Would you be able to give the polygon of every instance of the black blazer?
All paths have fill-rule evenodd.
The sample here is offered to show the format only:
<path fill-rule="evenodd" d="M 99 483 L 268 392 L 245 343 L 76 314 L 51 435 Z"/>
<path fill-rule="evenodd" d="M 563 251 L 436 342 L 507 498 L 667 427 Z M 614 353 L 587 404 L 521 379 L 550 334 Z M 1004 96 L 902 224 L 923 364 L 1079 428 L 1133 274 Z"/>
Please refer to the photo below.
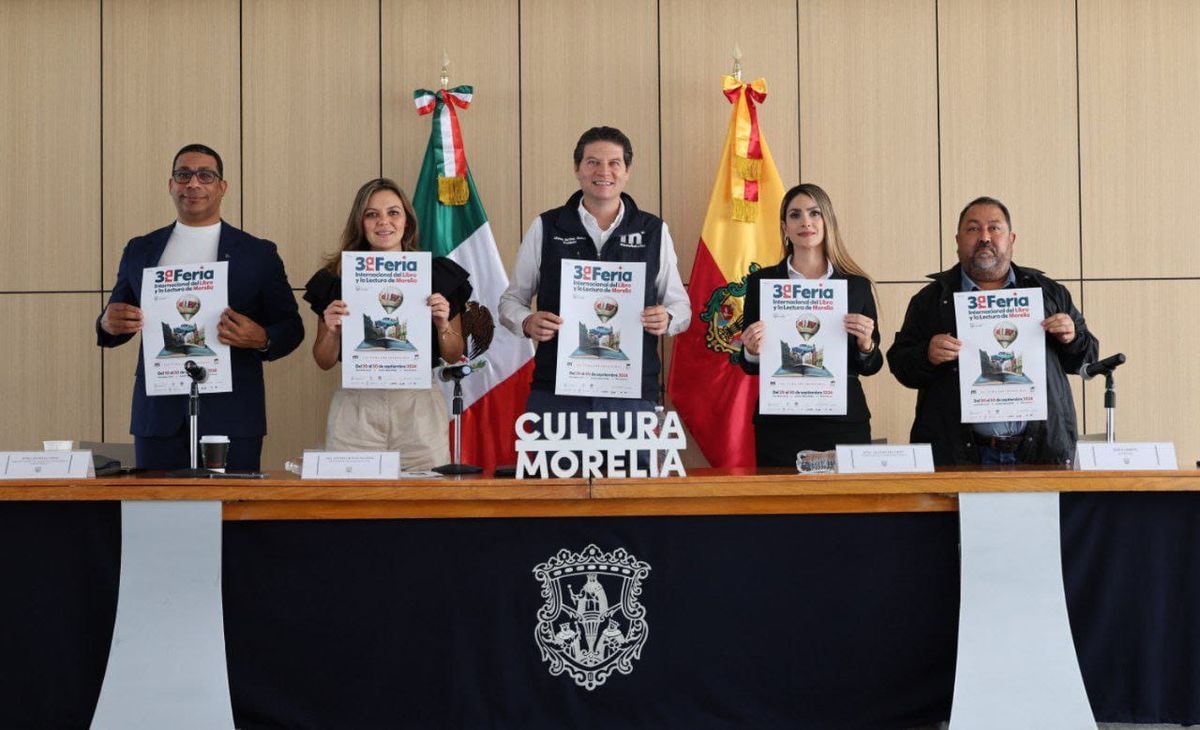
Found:
<path fill-rule="evenodd" d="M 756 403 L 754 419 L 756 425 L 768 425 L 779 428 L 819 429 L 821 423 L 829 421 L 858 422 L 869 421 L 870 415 L 859 377 L 872 375 L 880 370 L 883 364 L 883 357 L 879 347 L 880 338 L 876 306 L 869 281 L 861 276 L 845 274 L 835 269 L 832 278 L 848 281 L 848 312 L 864 314 L 877 323 L 872 335 L 875 347 L 870 356 L 863 356 L 858 352 L 856 338 L 848 337 L 847 377 L 847 414 L 831 416 L 762 415 Z M 759 283 L 764 280 L 788 280 L 787 258 L 774 265 L 759 270 L 748 277 L 743 314 L 743 325 L 747 327 L 761 318 Z M 759 375 L 759 364 L 747 362 L 743 356 L 741 363 L 743 370 L 752 375 Z"/>
<path fill-rule="evenodd" d="M 199 428 L 201 432 L 243 437 L 261 436 L 266 434 L 265 400 L 262 361 L 284 357 L 303 341 L 304 332 L 296 301 L 274 243 L 254 237 L 222 221 L 218 249 L 218 261 L 229 261 L 228 306 L 253 320 L 266 330 L 270 345 L 265 353 L 241 348 L 231 348 L 230 366 L 233 392 L 203 394 L 199 410 Z M 143 358 L 139 352 L 132 402 L 130 432 L 136 436 L 172 436 L 180 431 L 187 416 L 187 395 L 146 396 Z M 174 226 L 172 224 L 129 241 L 122 255 L 117 280 L 109 301 L 140 305 L 143 269 L 157 266 Z M 112 336 L 102 330 L 98 316 L 95 326 L 98 344 L 104 347 L 115 347 L 131 339 L 132 335 Z"/>

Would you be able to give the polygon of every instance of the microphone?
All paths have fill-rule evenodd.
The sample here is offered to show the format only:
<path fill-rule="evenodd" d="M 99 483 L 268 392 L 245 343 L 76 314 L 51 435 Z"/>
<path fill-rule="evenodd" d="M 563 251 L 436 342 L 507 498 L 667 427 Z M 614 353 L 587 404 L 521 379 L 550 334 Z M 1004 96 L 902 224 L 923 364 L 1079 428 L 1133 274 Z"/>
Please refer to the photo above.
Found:
<path fill-rule="evenodd" d="M 446 364 L 435 369 L 438 377 L 442 382 L 457 382 L 475 372 L 488 367 L 488 361 L 483 358 L 478 358 L 472 362 L 462 362 L 455 364 Z"/>
<path fill-rule="evenodd" d="M 1094 363 L 1086 364 L 1080 368 L 1079 373 L 1086 381 L 1098 375 L 1107 375 L 1112 373 L 1115 368 L 1126 362 L 1126 356 L 1122 353 L 1118 353 L 1114 355 Z"/>
<path fill-rule="evenodd" d="M 470 375 L 474 369 L 472 365 L 468 363 L 453 365 L 449 365 L 439 368 L 438 373 L 439 379 L 443 382 L 449 382 L 458 381 Z"/>
<path fill-rule="evenodd" d="M 187 360 L 184 365 L 185 370 L 192 380 L 197 383 L 202 383 L 206 381 L 207 377 L 207 369 L 199 365 L 192 360 Z"/>

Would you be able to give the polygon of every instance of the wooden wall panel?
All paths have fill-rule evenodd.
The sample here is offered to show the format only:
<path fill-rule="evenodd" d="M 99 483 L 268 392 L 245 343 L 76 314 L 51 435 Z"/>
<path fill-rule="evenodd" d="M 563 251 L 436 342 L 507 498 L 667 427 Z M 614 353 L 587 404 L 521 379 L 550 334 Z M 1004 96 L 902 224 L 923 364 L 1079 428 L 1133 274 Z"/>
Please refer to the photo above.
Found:
<path fill-rule="evenodd" d="M 577 136 L 591 124 L 611 123 L 631 134 L 637 151 L 629 192 L 672 225 L 687 277 L 729 110 L 716 87 L 735 41 L 743 45 L 746 76 L 767 76 L 772 96 L 762 108 L 765 131 L 786 184 L 802 176 L 829 189 L 854 256 L 885 284 L 880 286 L 885 350 L 924 274 L 953 262 L 953 217 L 970 196 L 989 191 L 1011 202 L 1019 239 L 1016 258 L 1071 282 L 1106 353 L 1125 351 L 1132 360 L 1119 373 L 1121 438 L 1175 439 L 1185 466 L 1200 452 L 1200 431 L 1188 418 L 1198 405 L 1185 370 L 1198 348 L 1176 321 L 1200 292 L 1200 263 L 1178 239 L 1200 181 L 1200 139 L 1191 122 L 1200 110 L 1200 6 L 1188 0 L 967 0 L 937 3 L 926 0 L 753 0 L 735 9 L 709 0 L 622 0 L 604 5 L 535 0 L 302 0 L 214 0 L 199 7 L 174 0 L 0 1 L 0 157 L 3 162 L 0 300 L 10 304 L 9 341 L 31 342 L 38 358 L 15 362 L 0 395 L 22 429 L 0 435 L 17 449 L 57 435 L 125 441 L 137 342 L 102 353 L 93 346 L 92 324 L 126 239 L 171 221 L 173 208 L 164 188 L 170 155 L 183 143 L 202 140 L 223 152 L 231 185 L 224 217 L 278 243 L 297 288 L 335 245 L 355 188 L 382 170 L 412 188 L 430 126 L 411 107 L 412 88 L 436 84 L 442 48 L 451 54 L 451 81 L 477 85 L 476 104 L 462 115 L 470 158 L 506 263 L 530 218 L 576 190 L 569 157 Z M 268 365 L 269 434 L 264 464 L 271 469 L 321 440 L 328 398 L 339 376 L 317 370 L 306 345 L 286 360 Z M 865 381 L 877 436 L 906 441 L 915 397 L 885 371 Z M 1102 385 L 1096 380 L 1086 387 L 1086 429 L 1103 429 Z M 71 201 L 70 230 L 52 226 L 46 212 Z M 47 341 L 50 311 L 79 331 Z M 760 29 L 743 38 L 731 13 L 754 18 Z M 53 288 L 78 294 L 20 295 Z M 1147 284 L 1146 277 L 1185 278 Z"/>
<path fill-rule="evenodd" d="M 917 281 L 940 268 L 938 257 L 937 82 L 934 5 L 926 0 L 905 0 L 880 4 L 871 0 L 801 0 L 799 4 L 800 86 L 800 170 L 803 181 L 820 184 L 831 196 L 846 243 L 855 259 L 877 279 L 893 281 Z"/>
<path fill-rule="evenodd" d="M 114 348 L 100 348 L 103 361 L 103 394 L 104 404 L 103 413 L 104 441 L 129 443 L 133 440 L 130 431 L 130 421 L 132 398 L 136 367 L 141 346 L 141 337 L 137 336 L 120 347 Z M 108 300 L 108 294 L 104 292 L 101 296 L 102 301 L 101 306 Z M 96 340 L 93 334 L 90 341 Z"/>
<path fill-rule="evenodd" d="M 522 229 L 540 212 L 562 204 L 579 187 L 573 175 L 573 149 L 581 133 L 595 125 L 617 126 L 630 137 L 635 152 L 627 191 L 643 210 L 660 213 L 659 114 L 659 70 L 657 4 L 654 0 L 614 0 L 604 3 L 564 3 L 559 0 L 524 0 L 520 6 L 521 49 Z"/>
<path fill-rule="evenodd" d="M 382 7 L 384 28 L 397 30 L 383 36 L 383 148 L 384 174 L 392 176 L 409 192 L 413 192 L 431 130 L 431 116 L 418 117 L 413 101 L 413 91 L 418 88 L 437 89 L 443 49 L 450 56 L 450 85 L 468 84 L 474 86 L 474 101 L 468 110 L 457 110 L 470 168 L 506 267 L 512 266 L 523 230 L 520 212 L 520 187 L 515 178 L 521 164 L 520 151 L 517 0 L 458 1 L 426 0 L 386 0 Z"/>
<path fill-rule="evenodd" d="M 99 4 L 93 0 L 65 0 L 49 3 L 32 0 L 6 0 L 0 3 L 0 134 L 0 210 L 4 220 L 0 243 L 5 254 L 0 271 L 0 290 L 85 290 L 97 288 L 100 277 L 100 86 L 99 59 L 100 27 Z M 52 262 L 70 263 L 66 266 L 46 266 Z"/>
<path fill-rule="evenodd" d="M 1175 441 L 1180 468 L 1191 468 L 1200 457 L 1200 390 L 1195 385 L 1196 345 L 1191 313 L 1200 294 L 1200 280 L 1185 281 L 1134 281 L 1086 282 L 1083 286 L 1088 324 L 1101 342 L 1101 354 L 1105 356 L 1123 351 L 1129 360 L 1114 373 L 1117 404 L 1115 420 L 1117 439 L 1124 441 Z M 1095 378 L 1087 383 L 1087 432 L 1104 433 L 1106 416 L 1103 404 L 1104 379 Z"/>
<path fill-rule="evenodd" d="M 301 287 L 318 267 L 322 256 L 335 251 L 356 191 L 364 182 L 381 174 L 380 130 L 379 11 L 377 0 L 246 0 L 243 7 L 244 171 L 244 224 L 250 233 L 276 241 L 294 287 Z"/>
<path fill-rule="evenodd" d="M 861 379 L 872 416 L 872 434 L 874 438 L 887 438 L 890 444 L 905 444 L 909 442 L 909 435 L 915 413 L 916 391 L 901 385 L 891 373 L 886 361 L 886 355 L 902 325 L 909 301 L 925 285 L 914 283 L 879 284 L 877 302 L 879 317 L 878 327 L 881 337 L 880 347 L 885 356 L 885 362 L 882 370 L 874 375 Z"/>
<path fill-rule="evenodd" d="M 1193 228 L 1196 193 L 1200 188 L 1200 139 L 1195 122 L 1200 112 L 1200 4 L 1192 0 L 1080 0 L 1079 5 L 1080 108 L 1084 269 L 1085 277 L 1200 277 L 1200 260 L 1187 233 Z"/>
<path fill-rule="evenodd" d="M 316 315 L 302 302 L 306 336 L 304 342 L 288 357 L 264 364 L 264 376 L 266 388 L 268 434 L 263 444 L 262 469 L 269 471 L 283 471 L 284 461 L 303 454 L 304 449 L 322 449 L 324 443 L 326 419 L 332 393 L 340 386 L 341 378 L 340 365 L 328 371 L 321 371 L 310 354 L 316 331 Z"/>
<path fill-rule="evenodd" d="M 181 146 L 196 142 L 208 145 L 221 155 L 229 188 L 222 202 L 222 218 L 236 226 L 241 224 L 239 40 L 239 2 L 235 0 L 199 4 L 177 0 L 108 0 L 104 5 L 104 258 L 103 285 L 113 286 L 123 246 L 131 238 L 169 224 L 177 215 L 167 189 L 172 157 Z"/>
<path fill-rule="evenodd" d="M 662 126 L 662 211 L 673 235 L 682 278 L 688 282 L 733 107 L 722 94 L 721 76 L 731 72 L 733 47 L 740 44 L 743 55 L 743 77 L 747 82 L 762 77 L 767 81 L 768 97 L 758 108 L 761 129 L 784 184 L 794 184 L 799 173 L 796 7 L 793 0 L 756 0 L 732 5 L 716 0 L 666 0 L 661 4 Z M 755 29 L 751 33 L 740 19 L 755 18 Z"/>
<path fill-rule="evenodd" d="M 11 350 L 0 383 L 0 403 L 4 403 L 4 416 L 0 421 L 0 443 L 5 450 L 40 450 L 44 439 L 99 440 L 101 434 L 99 354 L 91 327 L 96 313 L 96 295 L 84 293 L 60 294 L 23 293 L 19 294 L 0 294 L 0 304 L 6 314 L 0 335 L 7 343 L 18 343 L 36 356 L 22 356 Z"/>
<path fill-rule="evenodd" d="M 940 112 L 944 262 L 953 263 L 957 217 L 965 203 L 984 194 L 1004 200 L 1013 215 L 1013 230 L 1019 234 L 1014 259 L 1060 278 L 1079 278 L 1079 232 L 1074 5 L 1073 0 L 970 1 L 939 3 Z"/>

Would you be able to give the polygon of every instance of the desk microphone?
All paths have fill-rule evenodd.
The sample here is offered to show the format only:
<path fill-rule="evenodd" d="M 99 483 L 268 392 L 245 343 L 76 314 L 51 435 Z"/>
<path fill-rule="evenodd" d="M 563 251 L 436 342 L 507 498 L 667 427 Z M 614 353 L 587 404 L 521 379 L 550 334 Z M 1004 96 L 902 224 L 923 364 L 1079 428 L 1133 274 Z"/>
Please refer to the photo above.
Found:
<path fill-rule="evenodd" d="M 185 370 L 192 380 L 197 383 L 202 383 L 206 381 L 207 377 L 207 369 L 197 364 L 192 360 L 187 360 L 184 365 Z"/>
<path fill-rule="evenodd" d="M 1080 368 L 1079 373 L 1086 381 L 1098 375 L 1106 375 L 1111 374 L 1116 367 L 1126 362 L 1126 357 L 1123 353 L 1119 353 L 1094 363 L 1086 364 Z"/>
<path fill-rule="evenodd" d="M 467 363 L 455 365 L 449 365 L 439 368 L 438 373 L 439 379 L 443 382 L 452 382 L 461 380 L 472 373 L 474 369 L 472 365 Z"/>

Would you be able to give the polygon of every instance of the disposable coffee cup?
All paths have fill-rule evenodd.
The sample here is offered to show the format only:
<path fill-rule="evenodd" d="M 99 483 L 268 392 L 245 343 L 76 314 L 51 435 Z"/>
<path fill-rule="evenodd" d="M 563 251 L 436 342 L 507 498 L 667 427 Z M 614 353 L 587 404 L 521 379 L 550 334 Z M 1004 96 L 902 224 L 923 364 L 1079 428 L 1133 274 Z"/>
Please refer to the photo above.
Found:
<path fill-rule="evenodd" d="M 200 442 L 201 457 L 203 466 L 208 469 L 219 472 L 225 473 L 230 442 L 228 436 L 220 435 L 206 435 L 201 437 Z"/>
<path fill-rule="evenodd" d="M 43 447 L 44 451 L 72 451 L 74 448 L 74 440 L 43 440 Z"/>

